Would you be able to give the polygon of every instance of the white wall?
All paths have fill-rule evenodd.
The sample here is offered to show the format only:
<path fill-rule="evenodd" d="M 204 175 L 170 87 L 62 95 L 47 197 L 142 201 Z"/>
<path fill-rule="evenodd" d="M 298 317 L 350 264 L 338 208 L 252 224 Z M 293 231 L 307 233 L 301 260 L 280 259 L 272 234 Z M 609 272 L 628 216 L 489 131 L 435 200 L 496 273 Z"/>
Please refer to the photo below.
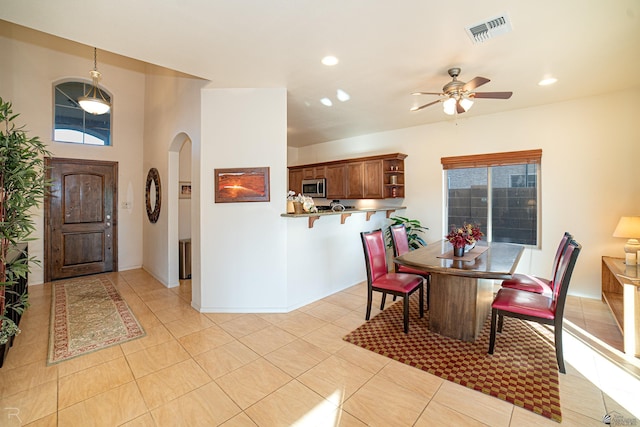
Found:
<path fill-rule="evenodd" d="M 197 154 L 200 143 L 200 89 L 206 82 L 154 67 L 148 70 L 145 89 L 144 122 L 144 159 L 139 165 L 145 178 L 150 168 L 155 167 L 160 173 L 162 205 L 158 221 L 154 224 L 150 223 L 145 213 L 143 223 L 143 268 L 168 287 L 178 286 L 178 241 L 179 201 L 178 197 L 179 169 L 179 152 L 186 140 L 191 141 L 192 169 L 198 161 Z M 192 182 L 191 209 L 198 204 L 198 182 Z M 194 219 L 192 210 L 191 224 L 194 235 L 198 234 L 198 218 Z M 198 239 L 192 236 L 192 256 L 197 257 Z M 170 152 L 175 158 L 175 162 L 170 162 Z M 199 295 L 199 289 L 195 286 L 194 294 Z M 196 282 L 199 278 L 192 277 Z"/>
<path fill-rule="evenodd" d="M 53 127 L 53 84 L 59 80 L 71 78 L 89 81 L 89 70 L 93 69 L 93 49 L 89 47 L 47 35 L 4 22 L 0 27 L 0 51 L 3 57 L 0 69 L 0 97 L 13 103 L 14 112 L 19 113 L 18 123 L 25 124 L 29 136 L 37 136 L 45 143 L 54 157 L 93 159 L 118 162 L 118 232 L 119 270 L 141 267 L 142 263 L 142 215 L 144 207 L 143 180 L 141 168 L 142 154 L 144 95 L 144 71 L 139 62 L 103 52 L 98 51 L 98 68 L 104 77 L 101 83 L 113 96 L 112 127 L 112 147 L 86 146 L 52 141 Z M 43 242 L 44 212 L 42 208 L 35 213 L 36 229 L 33 235 L 37 240 L 29 242 L 29 253 L 43 261 Z M 29 277 L 30 285 L 43 283 L 43 271 L 41 265 L 32 265 L 32 271 Z M 121 205 L 125 200 L 132 204 L 132 209 L 122 209 Z"/>
<path fill-rule="evenodd" d="M 353 213 L 342 225 L 340 215 L 323 216 L 314 223 L 313 228 L 308 228 L 308 218 L 287 218 L 288 237 L 287 250 L 288 291 L 287 311 L 300 307 L 366 280 L 366 270 L 360 232 L 383 228 L 389 225 L 385 211 L 377 212 L 366 222 L 366 213 Z M 396 212 L 401 215 L 404 211 L 400 210 Z"/>
<path fill-rule="evenodd" d="M 287 172 L 286 165 L 286 90 L 282 88 L 270 89 L 206 89 L 202 91 L 202 137 L 199 180 L 201 185 L 200 202 L 201 230 L 200 228 L 202 262 L 193 266 L 201 269 L 201 310 L 209 312 L 218 311 L 244 312 L 259 311 L 279 311 L 286 302 L 286 242 L 287 236 L 286 219 L 279 216 L 285 209 Z M 214 203 L 214 168 L 270 167 L 270 202 Z"/>
<path fill-rule="evenodd" d="M 178 227 L 178 235 L 179 239 L 186 239 L 191 238 L 191 198 L 179 198 Z M 179 182 L 192 182 L 191 169 L 192 144 L 190 140 L 188 140 L 183 143 L 179 153 Z"/>
<path fill-rule="evenodd" d="M 558 242 L 564 231 L 571 231 L 584 248 L 577 263 L 569 293 L 600 299 L 601 272 L 601 255 L 623 257 L 624 239 L 613 238 L 612 234 L 620 215 L 640 215 L 640 178 L 637 167 L 640 151 L 640 106 L 636 101 L 640 95 L 640 89 L 509 112 L 466 119 L 458 118 L 446 122 L 369 135 L 290 150 L 289 164 L 303 164 L 373 154 L 399 152 L 408 154 L 405 164 L 406 194 L 404 201 L 407 216 L 419 219 L 428 227 L 427 241 L 437 241 L 443 237 L 443 176 L 440 157 L 542 148 L 542 224 L 541 250 L 527 249 L 517 271 L 548 276 Z M 352 261 L 358 262 L 355 254 Z"/>

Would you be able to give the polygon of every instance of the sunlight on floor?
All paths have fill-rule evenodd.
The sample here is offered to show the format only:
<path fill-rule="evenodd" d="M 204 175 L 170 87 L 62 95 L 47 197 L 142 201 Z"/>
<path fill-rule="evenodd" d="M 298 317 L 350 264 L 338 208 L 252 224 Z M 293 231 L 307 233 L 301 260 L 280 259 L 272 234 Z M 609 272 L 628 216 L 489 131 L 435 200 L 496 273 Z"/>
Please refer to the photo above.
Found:
<path fill-rule="evenodd" d="M 565 359 L 569 363 L 584 376 L 629 413 L 640 421 L 640 415 L 640 379 L 628 372 L 596 350 L 571 334 L 565 331 L 563 338 Z M 632 361 L 616 350 L 565 319 L 565 322 L 576 329 L 581 331 L 592 340 L 596 341 L 609 351 L 632 364 L 637 364 L 638 360 Z M 615 409 L 607 407 L 609 413 Z"/>
<path fill-rule="evenodd" d="M 328 399 L 317 405 L 294 423 L 291 425 L 296 426 L 307 426 L 311 425 L 316 426 L 324 426 L 328 427 L 340 425 L 341 410 L 332 403 L 336 401 L 341 402 L 344 400 L 343 391 L 337 390 L 330 395 Z"/>

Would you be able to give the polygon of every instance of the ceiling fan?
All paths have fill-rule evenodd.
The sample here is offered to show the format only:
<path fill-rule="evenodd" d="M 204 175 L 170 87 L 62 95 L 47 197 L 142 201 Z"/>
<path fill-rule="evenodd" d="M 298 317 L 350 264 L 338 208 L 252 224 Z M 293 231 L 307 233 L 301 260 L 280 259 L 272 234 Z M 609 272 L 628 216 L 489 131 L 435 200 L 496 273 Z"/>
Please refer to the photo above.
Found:
<path fill-rule="evenodd" d="M 412 107 L 409 111 L 417 111 L 438 103 L 442 102 L 445 113 L 451 115 L 456 113 L 460 114 L 469 110 L 473 104 L 473 100 L 477 98 L 508 99 L 512 96 L 512 92 L 475 92 L 475 89 L 489 82 L 489 79 L 482 77 L 476 77 L 467 83 L 457 80 L 460 73 L 460 68 L 452 68 L 447 71 L 453 80 L 445 85 L 440 93 L 432 92 L 415 92 L 411 95 L 436 95 L 445 97 L 420 106 Z"/>

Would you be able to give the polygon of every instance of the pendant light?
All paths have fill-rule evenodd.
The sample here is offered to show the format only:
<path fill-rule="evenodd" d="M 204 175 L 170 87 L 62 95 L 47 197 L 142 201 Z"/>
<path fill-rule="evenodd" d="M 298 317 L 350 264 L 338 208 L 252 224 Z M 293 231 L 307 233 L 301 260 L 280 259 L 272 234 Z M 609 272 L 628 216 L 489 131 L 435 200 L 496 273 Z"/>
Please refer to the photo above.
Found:
<path fill-rule="evenodd" d="M 92 77 L 92 86 L 84 96 L 78 98 L 78 102 L 83 110 L 94 115 L 99 115 L 107 113 L 110 109 L 111 105 L 105 98 L 102 92 L 98 87 L 98 83 L 101 77 L 101 73 L 97 69 L 97 49 L 94 47 L 94 69 L 90 71 L 91 79 Z"/>

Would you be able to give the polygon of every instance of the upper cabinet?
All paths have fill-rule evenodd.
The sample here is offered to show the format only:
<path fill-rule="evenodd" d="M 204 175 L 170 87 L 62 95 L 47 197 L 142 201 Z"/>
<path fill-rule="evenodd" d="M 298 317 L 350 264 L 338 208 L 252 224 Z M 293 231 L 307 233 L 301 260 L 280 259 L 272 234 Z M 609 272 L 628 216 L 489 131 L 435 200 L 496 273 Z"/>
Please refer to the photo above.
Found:
<path fill-rule="evenodd" d="M 367 161 L 363 161 L 363 198 L 368 199 L 375 199 L 388 198 L 390 197 L 385 197 L 384 188 L 383 160 L 371 160 Z"/>
<path fill-rule="evenodd" d="M 326 166 L 326 197 L 329 199 L 341 199 L 347 198 L 346 195 L 346 164 L 333 164 Z"/>
<path fill-rule="evenodd" d="M 361 160 L 356 162 L 350 162 L 346 164 L 347 171 L 346 188 L 346 199 L 360 199 L 364 198 L 364 164 Z"/>
<path fill-rule="evenodd" d="M 289 167 L 289 186 L 291 190 L 301 189 L 301 179 L 326 178 L 326 198 L 331 199 L 370 199 L 403 198 L 405 193 L 404 160 L 407 155 L 400 153 L 359 158 L 308 165 Z"/>
<path fill-rule="evenodd" d="M 302 192 L 303 170 L 301 169 L 293 169 L 295 170 L 290 169 L 289 172 L 289 186 L 288 184 L 289 191 L 292 191 L 298 194 Z"/>
<path fill-rule="evenodd" d="M 302 173 L 303 179 L 315 179 L 326 178 L 326 171 L 324 166 L 319 166 L 317 167 L 306 167 L 302 169 Z"/>

